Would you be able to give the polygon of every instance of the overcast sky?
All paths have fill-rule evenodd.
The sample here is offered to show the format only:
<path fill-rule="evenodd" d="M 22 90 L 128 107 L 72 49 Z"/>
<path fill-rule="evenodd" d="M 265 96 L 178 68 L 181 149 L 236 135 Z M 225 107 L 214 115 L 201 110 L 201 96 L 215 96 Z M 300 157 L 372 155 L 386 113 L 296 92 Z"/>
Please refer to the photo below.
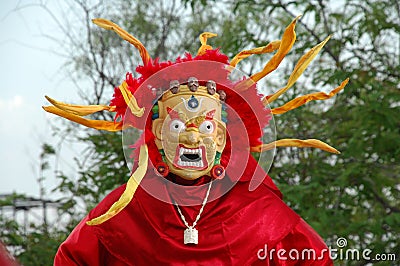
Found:
<path fill-rule="evenodd" d="M 52 138 L 48 121 L 56 117 L 45 113 L 40 107 L 46 103 L 43 95 L 48 95 L 56 99 L 71 99 L 78 97 L 75 87 L 65 78 L 65 73 L 60 69 L 65 60 L 51 51 L 58 48 L 56 44 L 43 36 L 43 32 L 53 36 L 59 36 L 59 32 L 54 22 L 44 10 L 38 7 L 32 6 L 18 10 L 14 10 L 18 1 L 10 0 L 1 0 L 0 5 L 0 107 L 1 114 L 0 119 L 0 194 L 16 192 L 35 196 L 39 196 L 39 187 L 37 181 L 39 169 L 39 157 L 43 140 L 54 144 L 58 138 Z M 71 149 L 72 155 L 61 158 L 60 166 L 72 171 L 72 158 L 75 151 Z M 45 182 L 47 191 L 49 191 L 57 184 L 50 172 L 46 174 L 50 177 Z M 47 5 L 51 8 L 52 1 Z M 22 1 L 24 5 L 28 1 Z M 68 150 L 68 146 L 62 149 Z"/>

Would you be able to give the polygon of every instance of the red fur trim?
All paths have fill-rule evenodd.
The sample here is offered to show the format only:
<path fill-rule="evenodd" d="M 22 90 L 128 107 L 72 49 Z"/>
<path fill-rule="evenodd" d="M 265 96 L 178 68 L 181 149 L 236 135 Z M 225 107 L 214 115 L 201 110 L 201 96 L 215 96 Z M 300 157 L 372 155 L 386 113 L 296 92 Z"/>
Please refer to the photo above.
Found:
<path fill-rule="evenodd" d="M 185 57 L 178 57 L 174 63 L 170 61 L 163 62 L 159 62 L 159 59 L 151 60 L 144 66 L 139 65 L 136 69 L 136 72 L 141 75 L 139 78 L 133 78 L 132 73 L 127 73 L 125 81 L 127 82 L 128 88 L 138 101 L 140 107 L 140 103 L 146 103 L 146 101 L 140 101 L 140 97 L 147 98 L 145 95 L 149 95 L 148 91 L 136 94 L 137 90 L 142 83 L 148 78 L 159 71 L 170 66 L 185 62 L 200 60 L 205 60 L 219 62 L 226 64 L 228 64 L 228 57 L 220 52 L 218 48 L 214 50 L 209 50 L 203 55 L 194 57 L 194 59 L 190 53 L 185 53 Z M 124 119 L 125 114 L 127 106 L 121 93 L 117 86 L 114 90 L 113 98 L 110 103 L 110 106 L 116 106 L 116 119 L 120 117 Z M 196 72 L 193 70 L 194 73 L 182 73 L 182 75 L 176 75 L 179 76 L 185 77 L 195 76 Z M 221 73 L 217 73 L 217 77 L 213 77 L 215 74 L 210 75 L 209 79 L 217 80 L 221 79 Z M 222 76 L 226 78 L 226 73 Z"/>
<path fill-rule="evenodd" d="M 225 54 L 221 53 L 219 48 L 211 50 L 206 50 L 206 54 L 205 52 L 203 55 L 199 55 L 194 58 L 194 60 L 206 60 L 219 62 L 225 64 L 229 64 L 229 58 Z"/>

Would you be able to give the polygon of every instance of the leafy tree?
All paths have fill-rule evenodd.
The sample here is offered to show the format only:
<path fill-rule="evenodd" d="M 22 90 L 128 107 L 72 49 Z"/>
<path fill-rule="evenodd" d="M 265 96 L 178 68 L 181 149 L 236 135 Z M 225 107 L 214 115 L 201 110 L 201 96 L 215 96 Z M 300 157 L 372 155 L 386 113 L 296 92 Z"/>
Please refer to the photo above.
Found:
<path fill-rule="evenodd" d="M 14 221 L 0 217 L 0 222 L 2 229 L 2 231 L 0 235 L 2 240 L 8 246 L 12 248 L 11 250 L 18 261 L 23 265 L 31 265 L 35 266 L 48 265 L 52 265 L 54 256 L 60 243 L 68 236 L 67 232 L 55 228 L 48 231 L 43 231 L 43 225 L 30 224 L 26 231 L 21 225 Z"/>
<path fill-rule="evenodd" d="M 337 8 L 328 8 L 328 3 L 321 1 L 307 5 L 293 4 L 286 5 L 279 1 L 280 8 L 290 14 L 290 7 L 304 8 L 303 17 L 311 16 L 316 24 L 305 24 L 299 35 L 300 42 L 306 44 L 312 40 L 319 42 L 323 32 L 334 33 L 332 39 L 325 49 L 318 66 L 314 66 L 314 73 L 310 73 L 314 86 L 337 84 L 346 77 L 351 77 L 351 82 L 328 108 L 317 103 L 312 103 L 302 109 L 283 115 L 283 124 L 278 124 L 278 129 L 283 130 L 282 135 L 291 136 L 300 134 L 307 137 L 315 136 L 327 140 L 343 152 L 338 157 L 311 150 L 294 151 L 290 149 L 279 152 L 272 175 L 276 174 L 288 202 L 333 245 L 338 236 L 346 237 L 349 241 L 348 247 L 373 249 L 373 253 L 399 253 L 399 221 L 400 217 L 399 178 L 400 174 L 399 161 L 399 102 L 400 98 L 399 87 L 400 70 L 399 65 L 399 46 L 400 42 L 399 19 L 399 4 L 395 1 L 347 1 Z M 283 163 L 281 158 L 292 158 L 287 163 Z"/>
<path fill-rule="evenodd" d="M 72 228 L 65 229 L 49 225 L 47 221 L 46 214 L 47 210 L 45 205 L 52 206 L 58 202 L 49 201 L 45 199 L 47 195 L 43 185 L 46 173 L 49 169 L 50 163 L 49 159 L 55 154 L 55 150 L 49 144 L 44 144 L 40 155 L 39 166 L 39 174 L 38 181 L 40 189 L 40 198 L 36 199 L 22 194 L 18 194 L 14 193 L 0 199 L 0 207 L 2 215 L 0 217 L 0 240 L 10 248 L 13 254 L 22 265 L 52 265 L 54 255 L 60 242 L 66 238 Z M 32 222 L 29 218 L 35 212 L 33 208 L 43 211 L 43 221 L 39 222 Z M 16 212 L 24 212 L 24 222 L 22 223 L 20 218 Z M 11 210 L 12 207 L 13 215 L 6 215 L 12 213 L 6 210 Z"/>

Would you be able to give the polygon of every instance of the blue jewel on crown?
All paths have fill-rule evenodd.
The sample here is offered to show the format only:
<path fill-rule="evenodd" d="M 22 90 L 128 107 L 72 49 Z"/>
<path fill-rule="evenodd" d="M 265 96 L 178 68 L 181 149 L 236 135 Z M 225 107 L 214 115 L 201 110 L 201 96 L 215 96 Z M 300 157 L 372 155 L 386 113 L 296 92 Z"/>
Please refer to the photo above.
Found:
<path fill-rule="evenodd" d="M 199 106 L 199 102 L 198 99 L 196 99 L 194 95 L 192 95 L 188 102 L 188 107 L 191 109 L 195 109 Z"/>

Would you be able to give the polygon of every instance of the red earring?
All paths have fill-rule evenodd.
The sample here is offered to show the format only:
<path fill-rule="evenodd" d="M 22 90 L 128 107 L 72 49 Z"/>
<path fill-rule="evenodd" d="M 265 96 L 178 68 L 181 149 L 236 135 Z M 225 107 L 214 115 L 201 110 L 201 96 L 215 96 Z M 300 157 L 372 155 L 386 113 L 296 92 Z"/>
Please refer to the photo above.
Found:
<path fill-rule="evenodd" d="M 169 173 L 169 168 L 167 164 L 163 162 L 160 162 L 155 165 L 155 170 L 156 174 L 160 175 L 164 177 L 166 177 Z"/>
<path fill-rule="evenodd" d="M 215 179 L 222 179 L 225 175 L 225 169 L 222 165 L 218 164 L 216 165 L 214 165 L 210 172 L 211 173 L 211 177 Z"/>

